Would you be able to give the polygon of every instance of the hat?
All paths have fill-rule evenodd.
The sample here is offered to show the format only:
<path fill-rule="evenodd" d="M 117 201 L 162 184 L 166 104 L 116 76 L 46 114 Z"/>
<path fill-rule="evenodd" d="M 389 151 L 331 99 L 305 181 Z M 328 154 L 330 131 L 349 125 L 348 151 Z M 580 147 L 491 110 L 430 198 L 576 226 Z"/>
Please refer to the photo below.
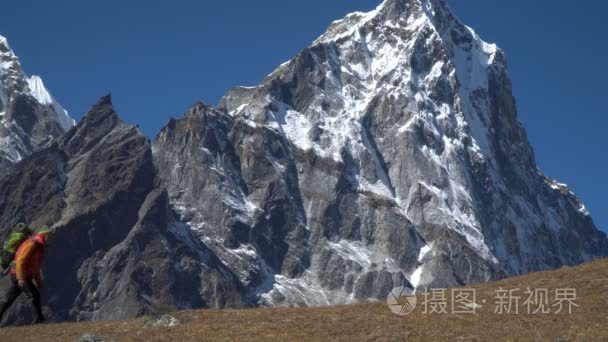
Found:
<path fill-rule="evenodd" d="M 38 229 L 36 232 L 37 235 L 41 235 L 46 236 L 50 234 L 51 233 L 51 229 L 47 227 L 45 227 Z"/>

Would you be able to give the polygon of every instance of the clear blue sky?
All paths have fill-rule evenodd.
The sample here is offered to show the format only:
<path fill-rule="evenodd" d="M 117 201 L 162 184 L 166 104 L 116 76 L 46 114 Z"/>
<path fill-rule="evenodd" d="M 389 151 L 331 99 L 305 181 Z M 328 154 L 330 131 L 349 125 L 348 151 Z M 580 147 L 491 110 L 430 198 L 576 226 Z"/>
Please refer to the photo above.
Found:
<path fill-rule="evenodd" d="M 214 105 L 228 89 L 236 85 L 255 85 L 279 64 L 289 59 L 320 35 L 332 21 L 352 11 L 373 9 L 381 0 L 309 0 L 305 1 L 261 0 L 208 1 L 192 0 L 155 1 L 133 0 L 84 1 L 80 0 L 21 0 L 3 2 L 0 34 L 6 36 L 21 59 L 27 74 L 40 74 L 55 96 L 77 119 L 102 95 L 111 91 L 118 110 L 126 121 L 139 124 L 148 135 L 154 136 L 171 116 L 177 117 L 198 99 Z M 593 0 L 568 1 L 563 0 L 449 0 L 456 14 L 487 41 L 496 42 L 507 54 L 520 116 L 527 130 L 541 168 L 550 176 L 568 184 L 586 203 L 599 227 L 608 229 L 607 182 L 608 158 L 607 147 L 608 111 L 605 99 L 608 88 L 607 45 L 608 28 L 604 25 L 608 2 Z"/>

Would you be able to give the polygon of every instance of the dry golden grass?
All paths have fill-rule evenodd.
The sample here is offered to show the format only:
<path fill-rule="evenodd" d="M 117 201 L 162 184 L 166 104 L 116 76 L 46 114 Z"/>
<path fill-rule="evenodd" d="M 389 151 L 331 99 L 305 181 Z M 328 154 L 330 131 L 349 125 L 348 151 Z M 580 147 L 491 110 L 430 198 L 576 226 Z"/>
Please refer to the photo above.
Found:
<path fill-rule="evenodd" d="M 385 303 L 370 303 L 357 305 L 319 308 L 286 308 L 235 310 L 197 310 L 173 313 L 183 323 L 171 328 L 144 328 L 145 317 L 126 321 L 113 321 L 56 324 L 0 329 L 0 341 L 75 341 L 86 332 L 111 341 L 252 341 L 263 340 L 286 341 L 326 341 L 330 340 L 353 341 L 608 341 L 608 260 L 601 260 L 579 266 L 506 279 L 495 283 L 473 286 L 477 291 L 478 302 L 485 298 L 487 302 L 475 315 L 463 314 L 435 315 L 423 314 L 421 304 L 408 316 L 398 316 L 391 313 Z M 524 306 L 520 304 L 520 315 L 498 315 L 494 313 L 495 289 L 500 287 L 505 289 L 546 288 L 552 290 L 559 288 L 575 288 L 577 292 L 576 308 L 571 315 L 563 314 L 528 315 Z M 522 302 L 526 296 L 521 292 Z"/>

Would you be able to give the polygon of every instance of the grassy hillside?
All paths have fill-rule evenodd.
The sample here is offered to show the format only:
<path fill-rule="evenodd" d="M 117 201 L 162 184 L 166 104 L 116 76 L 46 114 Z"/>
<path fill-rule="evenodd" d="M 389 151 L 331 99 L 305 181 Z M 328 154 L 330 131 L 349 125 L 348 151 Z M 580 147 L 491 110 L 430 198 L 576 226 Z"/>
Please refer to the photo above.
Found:
<path fill-rule="evenodd" d="M 115 321 L 56 324 L 0 329 L 0 341 L 76 341 L 85 334 L 89 333 L 108 341 L 203 341 L 272 340 L 276 341 L 299 340 L 392 341 L 608 341 L 608 260 L 602 260 L 575 267 L 511 278 L 493 283 L 475 286 L 477 302 L 483 306 L 477 309 L 477 314 L 424 314 L 421 295 L 416 310 L 404 317 L 392 314 L 385 302 L 322 308 L 290 308 L 235 310 L 197 310 L 172 313 L 182 323 L 170 328 L 145 328 L 145 322 L 149 319 L 144 317 L 127 321 Z M 555 314 L 556 307 L 548 314 L 526 314 L 527 309 L 523 302 L 528 298 L 523 292 L 527 287 L 550 290 L 549 305 L 555 304 L 554 289 L 573 288 L 578 292 L 572 314 L 567 313 L 567 305 L 562 313 Z M 519 314 L 496 314 L 496 289 L 509 289 L 520 288 Z M 448 312 L 451 305 L 448 297 Z"/>

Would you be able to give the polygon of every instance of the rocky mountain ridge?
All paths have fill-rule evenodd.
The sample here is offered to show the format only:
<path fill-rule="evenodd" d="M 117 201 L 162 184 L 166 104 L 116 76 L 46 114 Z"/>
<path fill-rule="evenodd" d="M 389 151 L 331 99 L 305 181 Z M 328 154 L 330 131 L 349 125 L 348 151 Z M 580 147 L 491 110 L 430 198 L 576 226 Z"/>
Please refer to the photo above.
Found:
<path fill-rule="evenodd" d="M 419 288 L 481 282 L 501 277 L 571 264 L 606 254 L 606 236 L 597 230 L 583 204 L 564 186 L 544 176 L 537 168 L 534 155 L 517 115 L 504 55 L 495 45 L 486 43 L 454 16 L 444 1 L 388 1 L 370 13 L 354 13 L 332 24 L 325 35 L 268 76 L 258 87 L 232 89 L 215 109 L 198 105 L 183 119 L 171 122 L 159 135 L 153 149 L 157 167 L 176 211 L 244 281 L 259 294 L 259 302 L 270 305 L 323 305 L 349 302 L 382 297 L 393 284 L 406 284 Z"/>
<path fill-rule="evenodd" d="M 6 38 L 0 36 L 0 174 L 5 174 L 12 164 L 18 162 L 35 151 L 50 144 L 54 140 L 58 138 L 74 125 L 74 121 L 47 90 L 41 78 L 36 75 L 29 77 L 24 73 L 19 60 L 10 47 Z"/>

